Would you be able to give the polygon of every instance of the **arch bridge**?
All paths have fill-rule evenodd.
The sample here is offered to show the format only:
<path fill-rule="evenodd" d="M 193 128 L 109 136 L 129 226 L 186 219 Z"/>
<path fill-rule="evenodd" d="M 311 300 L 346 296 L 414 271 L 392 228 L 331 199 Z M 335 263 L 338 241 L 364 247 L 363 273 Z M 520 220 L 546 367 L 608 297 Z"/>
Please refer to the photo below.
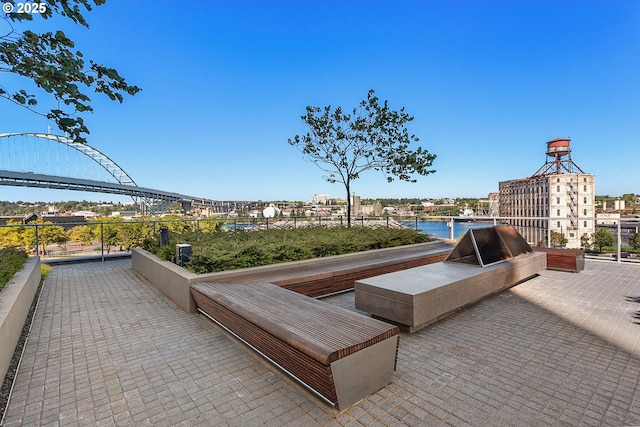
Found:
<path fill-rule="evenodd" d="M 156 214 L 166 211 L 173 203 L 180 203 L 184 212 L 190 211 L 199 215 L 209 216 L 213 214 L 253 208 L 260 203 L 248 201 L 227 201 L 213 200 L 138 186 L 130 175 L 108 156 L 90 145 L 76 142 L 64 136 L 38 133 L 1 133 L 0 138 L 0 185 L 70 190 L 130 196 L 134 202 L 140 206 L 143 213 Z"/>

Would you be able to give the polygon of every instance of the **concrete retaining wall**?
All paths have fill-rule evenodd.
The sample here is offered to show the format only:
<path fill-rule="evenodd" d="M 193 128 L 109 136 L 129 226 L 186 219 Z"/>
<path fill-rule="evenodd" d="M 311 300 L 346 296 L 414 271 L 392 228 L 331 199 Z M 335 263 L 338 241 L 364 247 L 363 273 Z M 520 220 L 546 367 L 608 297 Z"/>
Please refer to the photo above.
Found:
<path fill-rule="evenodd" d="M 40 257 L 30 257 L 21 271 L 17 272 L 12 280 L 0 293 L 0 379 L 4 379 L 22 332 L 27 317 L 41 279 Z"/>
<path fill-rule="evenodd" d="M 154 255 L 142 249 L 137 248 L 132 250 L 132 268 L 148 280 L 154 286 L 173 301 L 187 313 L 192 313 L 196 312 L 196 306 L 190 292 L 190 284 L 198 279 L 200 276 L 190 272 L 169 261 L 162 261 Z"/>
<path fill-rule="evenodd" d="M 325 257 L 205 274 L 194 274 L 171 262 L 161 260 L 149 252 L 139 248 L 132 249 L 132 268 L 189 314 L 196 311 L 196 306 L 190 291 L 190 285 L 197 281 L 224 283 L 266 281 L 289 289 L 298 283 L 306 281 L 319 281 L 323 279 L 336 282 L 342 276 L 352 276 L 349 288 L 353 288 L 353 281 L 358 278 L 374 276 L 375 269 L 385 265 L 388 272 L 444 260 L 450 249 L 450 245 L 442 242 L 425 243 L 388 248 L 371 251 Z M 365 260 L 366 267 L 358 266 L 355 270 L 372 270 L 367 274 L 360 273 L 354 276 L 354 262 Z M 375 259 L 371 259 L 373 253 L 375 253 Z M 408 250 L 412 253 L 404 255 Z"/>

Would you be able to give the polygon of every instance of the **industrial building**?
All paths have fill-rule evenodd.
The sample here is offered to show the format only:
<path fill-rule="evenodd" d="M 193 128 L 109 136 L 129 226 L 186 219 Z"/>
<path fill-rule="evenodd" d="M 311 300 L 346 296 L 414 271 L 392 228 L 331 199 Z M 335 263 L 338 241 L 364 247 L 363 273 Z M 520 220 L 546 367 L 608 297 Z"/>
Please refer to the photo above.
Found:
<path fill-rule="evenodd" d="M 558 138 L 547 142 L 546 160 L 536 173 L 527 178 L 499 182 L 499 217 L 519 217 L 506 222 L 516 226 L 525 239 L 533 245 L 547 244 L 549 230 L 559 233 L 567 240 L 566 248 L 578 248 L 582 246 L 581 237 L 591 238 L 595 230 L 595 178 L 593 174 L 587 174 L 572 161 L 571 156 L 570 139 Z"/>

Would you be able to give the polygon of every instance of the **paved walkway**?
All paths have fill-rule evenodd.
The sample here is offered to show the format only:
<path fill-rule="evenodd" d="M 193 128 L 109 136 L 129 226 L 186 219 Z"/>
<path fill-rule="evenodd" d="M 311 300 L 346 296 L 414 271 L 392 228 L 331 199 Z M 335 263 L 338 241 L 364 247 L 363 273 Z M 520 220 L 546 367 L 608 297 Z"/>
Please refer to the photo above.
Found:
<path fill-rule="evenodd" d="M 635 324 L 633 315 L 640 310 L 640 304 L 626 297 L 640 297 L 640 266 L 588 261 L 586 270 L 578 274 L 545 271 L 542 275 L 479 303 L 419 332 L 401 337 L 397 371 L 392 384 L 337 415 L 234 344 L 199 316 L 186 314 L 131 270 L 130 260 L 55 266 L 45 283 L 4 425 L 99 425 L 224 425 L 235 426 L 268 425 L 347 425 L 351 426 L 400 425 L 515 425 L 640 425 L 640 324 Z M 353 309 L 353 292 L 325 299 L 330 303 Z"/>

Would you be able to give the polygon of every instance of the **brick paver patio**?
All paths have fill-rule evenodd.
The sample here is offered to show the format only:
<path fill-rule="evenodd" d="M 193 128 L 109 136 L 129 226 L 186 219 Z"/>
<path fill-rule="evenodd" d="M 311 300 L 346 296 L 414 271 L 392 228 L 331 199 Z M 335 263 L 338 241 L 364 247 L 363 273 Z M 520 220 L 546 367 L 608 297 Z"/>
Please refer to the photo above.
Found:
<path fill-rule="evenodd" d="M 640 266 L 592 261 L 587 261 L 586 270 L 578 274 L 544 271 L 540 276 L 483 301 L 419 332 L 401 337 L 397 371 L 393 383 L 338 415 L 239 347 L 198 315 L 188 315 L 132 271 L 130 260 L 55 266 L 46 281 L 5 418 L 5 426 L 60 425 L 161 425 L 276 425 L 422 426 L 453 425 L 491 426 L 502 425 L 640 425 L 640 325 L 633 322 L 640 305 L 626 297 L 640 297 Z M 353 310 L 353 292 L 324 299 Z"/>

